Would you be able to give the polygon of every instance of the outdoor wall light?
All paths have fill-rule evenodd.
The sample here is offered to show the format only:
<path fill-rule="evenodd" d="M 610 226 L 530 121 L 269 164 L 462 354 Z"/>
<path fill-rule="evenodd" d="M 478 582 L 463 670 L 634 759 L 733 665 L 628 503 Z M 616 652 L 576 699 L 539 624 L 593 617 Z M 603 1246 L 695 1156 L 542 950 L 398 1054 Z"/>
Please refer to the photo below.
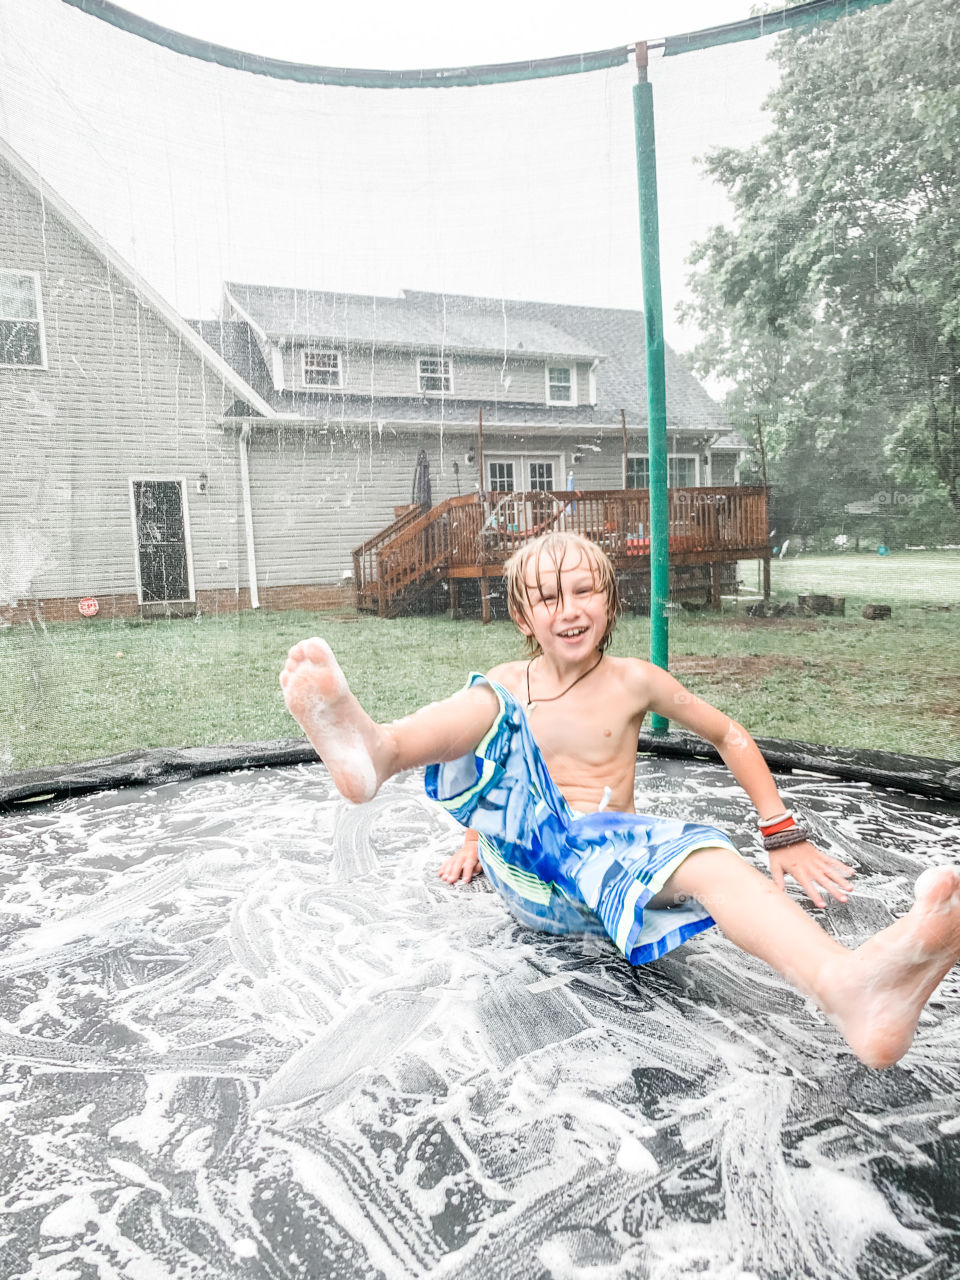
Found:
<path fill-rule="evenodd" d="M 467 452 L 465 456 L 465 463 L 468 465 L 474 465 L 476 458 L 475 450 L 471 448 Z"/>

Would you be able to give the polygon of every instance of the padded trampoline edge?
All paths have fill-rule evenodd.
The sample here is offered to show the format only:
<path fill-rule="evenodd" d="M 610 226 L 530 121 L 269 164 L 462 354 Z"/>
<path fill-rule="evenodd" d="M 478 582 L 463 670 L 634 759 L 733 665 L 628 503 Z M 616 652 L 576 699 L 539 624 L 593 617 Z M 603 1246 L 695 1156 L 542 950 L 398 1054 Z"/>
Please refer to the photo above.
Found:
<path fill-rule="evenodd" d="M 813 772 L 852 781 L 860 781 L 888 789 L 895 789 L 947 802 L 960 802 L 960 762 L 894 753 L 828 746 L 773 738 L 757 737 L 756 742 L 771 770 L 777 773 L 799 771 Z M 713 746 L 691 733 L 676 731 L 661 737 L 642 731 L 637 750 L 642 754 L 656 754 L 677 758 L 695 758 L 720 761 L 721 757 Z"/>
<path fill-rule="evenodd" d="M 212 747 L 146 749 L 70 765 L 59 765 L 0 776 L 0 809 L 19 808 L 23 805 L 123 787 L 158 785 L 224 772 L 316 762 L 318 758 L 311 745 L 300 738 Z M 915 794 L 948 802 L 960 803 L 960 763 L 916 756 L 842 748 L 770 738 L 755 739 L 770 768 L 776 772 L 808 771 Z M 676 731 L 660 738 L 643 731 L 638 742 L 638 754 L 720 761 L 720 755 L 710 744 L 691 734 Z"/>

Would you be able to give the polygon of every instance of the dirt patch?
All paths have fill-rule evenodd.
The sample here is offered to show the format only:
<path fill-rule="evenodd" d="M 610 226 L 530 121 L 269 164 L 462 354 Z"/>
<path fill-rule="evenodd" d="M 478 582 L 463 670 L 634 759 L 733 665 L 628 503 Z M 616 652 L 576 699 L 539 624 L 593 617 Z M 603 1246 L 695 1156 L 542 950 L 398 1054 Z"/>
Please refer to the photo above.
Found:
<path fill-rule="evenodd" d="M 702 675 L 759 679 L 776 672 L 781 672 L 785 669 L 802 669 L 805 665 L 805 659 L 778 655 L 750 655 L 734 657 L 709 657 L 693 655 L 674 655 L 670 661 L 670 672 L 677 676 Z"/>

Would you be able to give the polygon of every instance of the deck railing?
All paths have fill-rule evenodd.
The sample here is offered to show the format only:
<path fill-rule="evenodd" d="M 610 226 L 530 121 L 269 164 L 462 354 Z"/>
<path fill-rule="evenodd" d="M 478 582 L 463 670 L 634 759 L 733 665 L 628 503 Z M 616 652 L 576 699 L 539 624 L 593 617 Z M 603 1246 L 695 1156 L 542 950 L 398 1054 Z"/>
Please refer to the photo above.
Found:
<path fill-rule="evenodd" d="M 424 512 L 422 508 L 412 506 L 386 527 L 354 549 L 352 553 L 355 583 L 360 596 L 379 580 L 379 558 L 382 550 L 392 544 L 402 531 L 423 518 Z"/>
<path fill-rule="evenodd" d="M 531 538 L 551 530 L 572 530 L 603 546 L 620 572 L 643 568 L 650 552 L 648 490 L 596 490 L 582 491 L 471 494 L 448 499 L 424 513 L 408 513 L 354 552 L 355 579 L 361 604 L 376 604 L 380 613 L 410 585 L 431 577 L 464 577 L 495 573 L 516 549 Z M 729 486 L 670 489 L 668 512 L 670 557 L 677 564 L 769 555 L 765 488 Z"/>

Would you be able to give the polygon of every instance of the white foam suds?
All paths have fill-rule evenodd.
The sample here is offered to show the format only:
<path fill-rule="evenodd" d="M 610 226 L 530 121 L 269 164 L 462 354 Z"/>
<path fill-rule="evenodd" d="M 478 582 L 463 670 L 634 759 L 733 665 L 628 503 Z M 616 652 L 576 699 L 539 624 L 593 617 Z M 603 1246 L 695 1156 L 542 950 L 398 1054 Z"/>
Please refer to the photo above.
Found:
<path fill-rule="evenodd" d="M 454 893 L 436 874 L 460 834 L 424 797 L 418 775 L 392 780 L 368 806 L 342 803 L 321 766 L 211 778 L 188 786 L 78 801 L 4 821 L 0 918 L 11 934 L 0 952 L 0 1117 L 31 1171 L 0 1203 L 18 1248 L 0 1238 L 0 1272 L 32 1280 L 91 1274 L 134 1280 L 170 1275 L 232 1280 L 249 1269 L 301 1277 L 325 1274 L 525 1277 L 547 1271 L 556 1280 L 769 1279 L 774 1275 L 856 1280 L 867 1260 L 878 1280 L 921 1271 L 955 1230 L 937 1219 L 923 1184 L 910 1181 L 960 1129 L 955 1065 L 960 1053 L 960 974 L 947 975 L 914 1050 L 894 1077 L 859 1069 L 826 1021 L 757 961 L 737 953 L 713 930 L 645 970 L 632 971 L 604 941 L 536 935 L 514 923 L 482 879 Z M 861 807 L 863 792 L 802 778 L 789 786 L 845 857 L 865 853 L 858 904 L 831 919 L 840 936 L 855 939 L 908 908 L 928 850 L 954 857 L 959 838 L 946 819 L 888 799 L 881 824 Z M 657 812 L 727 825 L 751 849 L 752 812 L 724 773 L 700 766 L 659 786 L 654 765 L 641 780 Z"/>

